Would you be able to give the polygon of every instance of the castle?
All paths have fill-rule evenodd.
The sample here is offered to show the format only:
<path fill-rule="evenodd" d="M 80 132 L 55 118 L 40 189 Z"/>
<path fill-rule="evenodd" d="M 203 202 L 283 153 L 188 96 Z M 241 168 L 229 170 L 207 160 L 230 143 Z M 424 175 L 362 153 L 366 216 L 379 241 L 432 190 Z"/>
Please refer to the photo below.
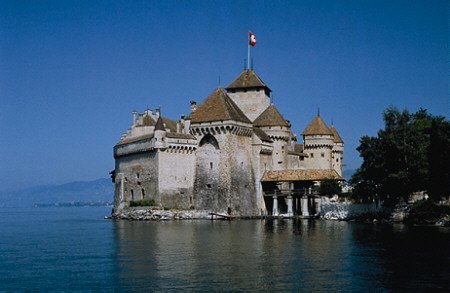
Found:
<path fill-rule="evenodd" d="M 267 213 L 273 215 L 286 214 L 290 215 L 299 214 L 306 216 L 316 213 L 318 196 L 311 191 L 322 181 L 327 179 L 342 180 L 344 143 L 334 126 L 328 127 L 318 114 L 302 133 L 302 143 L 298 143 L 296 135 L 292 132 L 290 122 L 283 117 L 270 99 L 271 90 L 253 70 L 244 70 L 227 88 L 216 88 L 199 106 L 191 100 L 191 114 L 176 121 L 163 117 L 160 109 L 132 113 L 132 125 L 114 147 L 115 169 L 112 173 L 115 190 L 114 208 L 116 213 L 129 206 L 131 201 L 152 200 L 163 208 L 207 210 L 239 216 L 254 216 Z"/>

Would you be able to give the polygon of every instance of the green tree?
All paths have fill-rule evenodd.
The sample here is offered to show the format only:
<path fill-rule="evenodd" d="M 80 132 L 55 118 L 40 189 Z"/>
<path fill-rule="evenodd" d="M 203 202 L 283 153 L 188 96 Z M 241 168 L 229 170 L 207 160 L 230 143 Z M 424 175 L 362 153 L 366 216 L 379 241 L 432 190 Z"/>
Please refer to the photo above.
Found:
<path fill-rule="evenodd" d="M 438 200 L 442 197 L 449 196 L 450 194 L 450 123 L 442 119 L 435 119 L 432 124 L 430 135 L 430 146 L 428 151 L 429 169 L 430 174 L 429 188 L 428 190 L 430 195 L 433 199 Z"/>
<path fill-rule="evenodd" d="M 341 194 L 341 187 L 338 181 L 331 179 L 327 179 L 323 181 L 322 181 L 320 185 L 319 190 L 320 195 L 327 196 L 332 196 L 336 194 L 338 195 Z"/>
<path fill-rule="evenodd" d="M 449 194 L 441 187 L 450 181 L 448 169 L 448 155 L 450 146 L 449 141 L 449 122 L 442 117 L 438 117 L 428 114 L 426 110 L 422 109 L 412 114 L 405 110 L 401 112 L 397 108 L 390 107 L 384 111 L 383 118 L 385 126 L 378 133 L 377 137 L 371 137 L 365 136 L 361 138 L 360 145 L 357 149 L 363 159 L 362 164 L 350 181 L 354 188 L 354 195 L 365 201 L 380 199 L 386 204 L 396 203 L 400 198 L 407 199 L 413 191 L 431 190 L 437 194 Z"/>

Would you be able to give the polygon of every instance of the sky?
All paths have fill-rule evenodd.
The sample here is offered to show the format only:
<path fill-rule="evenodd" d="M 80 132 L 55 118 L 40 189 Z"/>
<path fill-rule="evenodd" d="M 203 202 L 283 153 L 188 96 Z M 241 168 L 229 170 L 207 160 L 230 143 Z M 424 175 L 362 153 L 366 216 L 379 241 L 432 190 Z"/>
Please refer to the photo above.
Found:
<path fill-rule="evenodd" d="M 0 164 L 1 190 L 16 189 L 37 185 L 58 184 L 73 181 L 105 178 L 114 167 L 113 147 L 131 124 L 131 112 L 161 107 L 163 115 L 173 119 L 189 114 L 191 100 L 202 101 L 218 86 L 225 87 L 242 72 L 247 54 L 247 35 L 250 30 L 256 35 L 257 45 L 252 50 L 254 70 L 273 91 L 273 101 L 285 118 L 291 121 L 293 130 L 298 136 L 317 114 L 319 107 L 321 116 L 328 125 L 334 124 L 345 141 L 345 169 L 359 168 L 361 160 L 356 149 L 362 135 L 374 136 L 383 125 L 381 112 L 389 106 L 415 111 L 425 107 L 432 115 L 450 116 L 449 88 L 449 3 L 445 1 L 205 1 L 4 1 L 0 3 Z"/>

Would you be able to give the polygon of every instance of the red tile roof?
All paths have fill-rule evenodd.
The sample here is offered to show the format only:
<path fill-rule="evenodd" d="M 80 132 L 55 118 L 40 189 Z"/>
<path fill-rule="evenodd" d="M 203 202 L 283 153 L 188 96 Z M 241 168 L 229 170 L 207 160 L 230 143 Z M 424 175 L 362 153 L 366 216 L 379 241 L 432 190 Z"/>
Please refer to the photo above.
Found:
<path fill-rule="evenodd" d="M 195 111 L 191 112 L 189 116 L 191 123 L 197 123 L 219 121 L 232 120 L 251 124 L 250 120 L 246 116 L 242 111 L 232 100 L 222 88 L 218 88 L 200 104 Z"/>
<path fill-rule="evenodd" d="M 287 127 L 291 126 L 289 124 L 283 117 L 274 105 L 270 105 L 265 111 L 254 120 L 253 125 L 258 127 L 271 126 L 283 126 Z"/>
<path fill-rule="evenodd" d="M 261 180 L 261 181 L 265 182 L 284 181 L 320 181 L 328 179 L 343 180 L 341 176 L 333 169 L 325 169 L 323 170 L 291 170 L 269 171 L 265 171 Z"/>
<path fill-rule="evenodd" d="M 226 90 L 238 89 L 253 88 L 264 88 L 270 92 L 271 91 L 270 89 L 253 70 L 244 70 L 233 82 L 226 87 Z"/>
<path fill-rule="evenodd" d="M 333 134 L 334 138 L 334 143 L 344 143 L 337 130 L 334 126 L 331 126 L 330 129 Z"/>
<path fill-rule="evenodd" d="M 302 135 L 333 135 L 332 131 L 330 130 L 320 116 L 318 114 L 313 120 L 305 129 L 302 133 Z"/>

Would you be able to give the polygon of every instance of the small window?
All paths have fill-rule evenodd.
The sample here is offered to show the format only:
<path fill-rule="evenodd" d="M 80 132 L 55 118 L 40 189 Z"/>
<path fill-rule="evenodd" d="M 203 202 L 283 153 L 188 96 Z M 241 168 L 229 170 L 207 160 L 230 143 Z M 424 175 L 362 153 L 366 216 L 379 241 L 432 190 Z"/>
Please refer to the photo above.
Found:
<path fill-rule="evenodd" d="M 278 164 L 282 164 L 283 162 L 282 161 L 278 161 Z"/>
<path fill-rule="evenodd" d="M 339 162 L 339 159 L 337 157 L 336 162 Z"/>
<path fill-rule="evenodd" d="M 145 196 L 145 191 L 143 187 L 141 190 L 141 195 L 143 200 Z"/>
<path fill-rule="evenodd" d="M 310 153 L 310 157 L 313 158 L 314 158 L 314 154 L 312 153 Z"/>
<path fill-rule="evenodd" d="M 130 190 L 131 196 L 131 200 L 134 200 L 134 190 L 132 189 Z"/>
<path fill-rule="evenodd" d="M 282 147 L 283 151 L 285 147 L 283 145 Z"/>
<path fill-rule="evenodd" d="M 136 173 L 136 178 L 139 179 L 140 178 L 140 174 L 138 173 Z"/>
<path fill-rule="evenodd" d="M 207 188 L 211 188 L 211 184 L 207 184 L 207 186 L 206 184 Z"/>
<path fill-rule="evenodd" d="M 323 153 L 321 153 L 321 157 L 325 157 L 325 154 Z"/>
<path fill-rule="evenodd" d="M 213 162 L 210 162 L 210 169 L 214 168 L 213 167 Z"/>
<path fill-rule="evenodd" d="M 300 157 L 300 161 L 304 161 L 304 157 Z"/>

